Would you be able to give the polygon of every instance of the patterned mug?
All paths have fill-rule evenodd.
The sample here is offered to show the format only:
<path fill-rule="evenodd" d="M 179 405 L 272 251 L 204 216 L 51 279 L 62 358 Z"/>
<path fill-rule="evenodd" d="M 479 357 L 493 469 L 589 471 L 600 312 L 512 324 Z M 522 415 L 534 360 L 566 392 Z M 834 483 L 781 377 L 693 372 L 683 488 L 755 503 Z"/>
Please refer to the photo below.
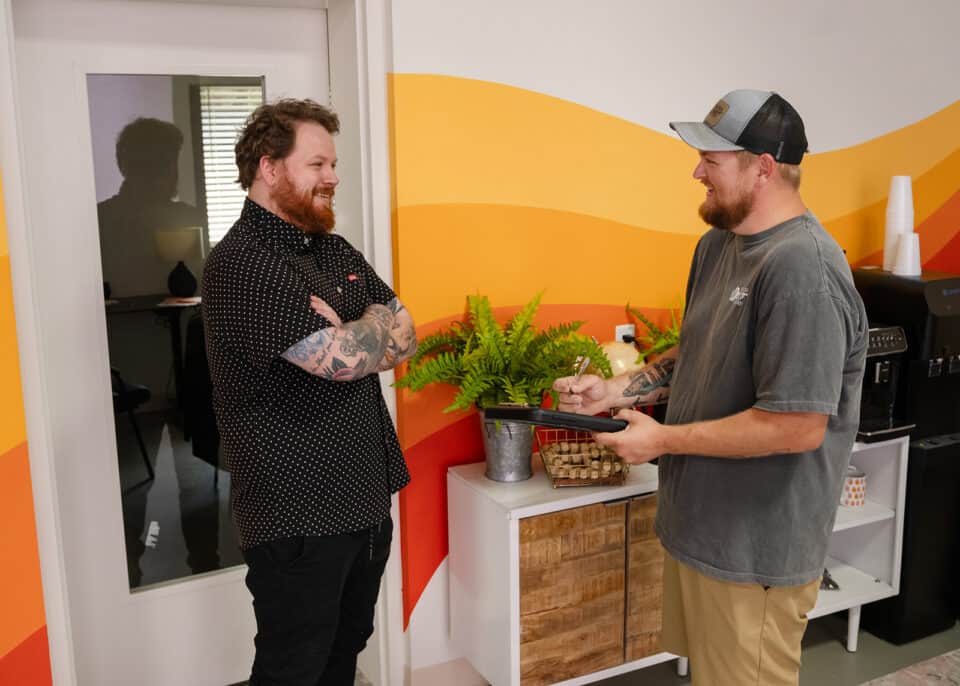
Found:
<path fill-rule="evenodd" d="M 845 478 L 840 500 L 840 505 L 851 508 L 861 507 L 865 504 L 866 482 L 866 473 L 853 465 L 849 465 L 847 474 Z"/>

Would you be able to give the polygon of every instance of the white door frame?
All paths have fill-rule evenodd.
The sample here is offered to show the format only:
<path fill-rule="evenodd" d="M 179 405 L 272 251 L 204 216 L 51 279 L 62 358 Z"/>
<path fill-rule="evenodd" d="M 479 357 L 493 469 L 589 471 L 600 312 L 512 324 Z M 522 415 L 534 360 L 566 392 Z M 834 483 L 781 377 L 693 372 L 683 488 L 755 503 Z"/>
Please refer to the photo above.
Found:
<path fill-rule="evenodd" d="M 47 628 L 53 677 L 56 686 L 74 686 L 77 680 L 62 543 L 56 471 L 53 456 L 54 424 L 50 412 L 48 386 L 43 365 L 37 283 L 41 278 L 34 266 L 37 247 L 31 240 L 28 213 L 29 202 L 20 135 L 23 115 L 18 107 L 11 0 L 0 0 L 0 164 L 11 264 L 16 325 Z M 389 0 L 289 0 L 283 1 L 211 0 L 220 4 L 328 7 L 332 93 L 347 132 L 353 128 L 363 191 L 362 205 L 363 251 L 387 282 L 392 284 L 392 257 L 386 79 L 391 63 Z M 387 686 L 403 685 L 409 662 L 407 639 L 402 628 L 400 540 L 396 536 L 377 611 L 377 631 L 371 644 L 378 659 L 364 663 L 373 667 L 375 682 Z M 389 407 L 395 416 L 395 397 L 392 387 L 384 385 Z M 399 525 L 399 512 L 395 496 L 393 516 Z"/>
<path fill-rule="evenodd" d="M 392 30 L 389 0 L 328 0 L 332 103 L 346 126 L 339 136 L 338 153 L 342 148 L 345 134 L 352 129 L 359 134 L 357 142 L 346 147 L 359 150 L 363 193 L 363 251 L 377 272 L 388 284 L 393 285 L 393 263 L 387 74 L 392 71 Z M 392 512 L 395 525 L 393 542 L 376 611 L 375 632 L 367 651 L 360 658 L 361 668 L 377 686 L 402 686 L 409 681 L 409 638 L 403 629 L 402 578 L 399 498 L 394 494 Z M 396 396 L 392 371 L 381 375 L 386 402 L 396 425 Z M 375 666 L 369 658 L 371 651 L 379 661 Z"/>

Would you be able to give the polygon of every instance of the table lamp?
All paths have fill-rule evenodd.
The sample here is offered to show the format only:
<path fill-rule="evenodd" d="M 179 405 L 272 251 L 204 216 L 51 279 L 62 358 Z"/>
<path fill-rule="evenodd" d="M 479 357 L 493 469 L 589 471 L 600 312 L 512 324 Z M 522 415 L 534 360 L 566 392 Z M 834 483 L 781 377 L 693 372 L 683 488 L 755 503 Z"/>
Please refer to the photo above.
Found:
<path fill-rule="evenodd" d="M 176 263 L 169 275 L 167 281 L 168 290 L 171 295 L 177 297 L 189 297 L 194 295 L 197 289 L 197 280 L 183 261 L 196 253 L 196 247 L 199 242 L 201 259 L 204 257 L 201 236 L 204 227 L 198 226 L 191 226 L 178 228 L 157 230 L 154 234 L 154 241 L 157 254 L 163 261 Z"/>

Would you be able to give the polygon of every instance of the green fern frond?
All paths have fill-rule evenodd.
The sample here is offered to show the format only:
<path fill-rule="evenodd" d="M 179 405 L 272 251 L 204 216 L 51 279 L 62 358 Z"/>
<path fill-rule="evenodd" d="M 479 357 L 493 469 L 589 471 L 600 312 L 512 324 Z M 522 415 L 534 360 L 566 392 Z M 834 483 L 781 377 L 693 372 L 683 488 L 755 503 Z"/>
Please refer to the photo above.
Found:
<path fill-rule="evenodd" d="M 653 339 L 658 338 L 663 335 L 663 331 L 643 314 L 640 310 L 632 307 L 627 302 L 626 309 L 628 316 L 631 315 L 644 325 L 647 329 L 649 333 L 649 338 Z"/>
<path fill-rule="evenodd" d="M 476 339 L 477 349 L 482 350 L 489 357 L 496 360 L 501 368 L 505 366 L 507 361 L 506 338 L 504 333 L 494 316 L 489 300 L 486 296 L 469 296 L 468 301 L 468 308 Z"/>
<path fill-rule="evenodd" d="M 411 361 L 406 374 L 395 382 L 396 386 L 400 388 L 408 388 L 416 392 L 429 384 L 435 382 L 458 384 L 463 375 L 462 358 L 451 352 L 441 352 L 431 359 L 415 364 Z"/>
<path fill-rule="evenodd" d="M 498 376 L 492 373 L 482 364 L 476 366 L 465 373 L 460 383 L 460 391 L 456 397 L 453 404 L 444 410 L 445 412 L 460 409 L 466 409 L 478 401 L 485 391 L 493 386 L 497 381 Z"/>
<path fill-rule="evenodd" d="M 671 325 L 665 329 L 655 325 L 637 309 L 632 307 L 628 303 L 626 307 L 627 312 L 645 325 L 649 334 L 645 336 L 638 336 L 637 340 L 647 344 L 638 359 L 642 360 L 651 355 L 660 354 L 676 346 L 679 342 L 684 311 L 684 304 L 682 300 L 678 310 L 670 309 Z"/>
<path fill-rule="evenodd" d="M 541 291 L 511 319 L 506 328 L 506 339 L 512 358 L 523 354 L 535 337 L 535 333 L 532 327 L 532 323 L 540 304 L 544 292 Z"/>
<path fill-rule="evenodd" d="M 584 321 L 574 321 L 572 322 L 562 323 L 548 328 L 537 335 L 531 345 L 534 348 L 540 348 L 551 342 L 559 340 L 575 332 L 584 325 Z"/>
<path fill-rule="evenodd" d="M 609 363 L 599 346 L 590 338 L 577 333 L 584 322 L 577 321 L 558 324 L 539 331 L 532 326 L 543 295 L 539 293 L 503 327 L 496 321 L 488 297 L 477 295 L 468 297 L 465 320 L 452 323 L 448 329 L 424 338 L 405 375 L 395 383 L 399 387 L 416 391 L 433 382 L 447 383 L 458 387 L 458 394 L 445 412 L 470 408 L 473 404 L 485 407 L 506 402 L 539 405 L 555 379 L 573 373 L 577 356 L 588 355 L 593 363 L 592 367 L 605 375 L 610 373 Z"/>
<path fill-rule="evenodd" d="M 411 364 L 415 364 L 424 358 L 438 353 L 442 351 L 452 351 L 462 348 L 463 342 L 460 335 L 454 332 L 448 331 L 436 333 L 426 337 L 419 341 L 417 351 L 411 360 Z"/>

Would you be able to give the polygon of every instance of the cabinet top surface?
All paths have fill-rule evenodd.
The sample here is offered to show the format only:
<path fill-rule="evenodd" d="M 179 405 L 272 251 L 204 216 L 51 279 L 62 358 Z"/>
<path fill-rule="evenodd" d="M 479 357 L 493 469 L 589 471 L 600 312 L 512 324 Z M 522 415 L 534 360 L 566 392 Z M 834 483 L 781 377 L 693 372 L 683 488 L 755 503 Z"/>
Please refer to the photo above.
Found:
<path fill-rule="evenodd" d="M 649 493 L 657 489 L 657 466 L 648 464 L 632 465 L 623 486 L 584 486 L 553 488 L 538 455 L 533 456 L 533 476 L 526 481 L 507 483 L 497 482 L 484 477 L 485 463 L 481 462 L 451 467 L 448 471 L 448 479 L 456 479 L 480 496 L 495 503 L 513 519 Z"/>
<path fill-rule="evenodd" d="M 523 482 L 501 483 L 484 477 L 485 463 L 481 462 L 451 467 L 448 471 L 448 480 L 457 480 L 477 495 L 491 502 L 501 509 L 511 518 L 519 518 L 602 502 L 637 496 L 657 491 L 658 483 L 657 466 L 649 464 L 632 465 L 623 486 L 569 487 L 553 488 L 538 455 L 533 454 L 533 477 Z M 855 443 L 852 453 L 878 450 L 883 452 L 887 450 L 904 451 L 909 438 L 902 437 L 892 440 L 867 444 Z"/>

